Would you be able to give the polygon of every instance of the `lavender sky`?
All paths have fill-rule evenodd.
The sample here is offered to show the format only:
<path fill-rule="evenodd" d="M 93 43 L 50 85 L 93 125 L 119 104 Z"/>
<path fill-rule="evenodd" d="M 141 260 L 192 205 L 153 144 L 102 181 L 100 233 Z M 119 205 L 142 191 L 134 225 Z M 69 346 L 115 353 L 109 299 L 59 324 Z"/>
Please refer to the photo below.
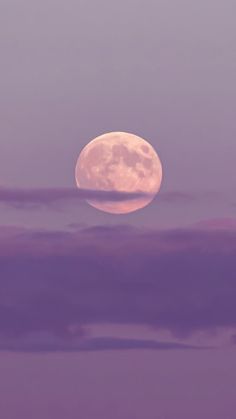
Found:
<path fill-rule="evenodd" d="M 168 1 L 132 0 L 109 1 L 67 0 L 1 0 L 0 5 L 0 271 L 0 412 L 4 419 L 78 419 L 144 419 L 235 419 L 236 368 L 235 363 L 236 323 L 236 209 L 235 184 L 236 126 L 235 117 L 236 95 L 235 2 L 231 0 Z M 88 206 L 84 200 L 93 194 L 103 200 L 107 197 L 94 191 L 75 194 L 74 170 L 78 155 L 84 145 L 96 136 L 109 131 L 132 132 L 148 140 L 156 149 L 163 163 L 164 178 L 161 191 L 151 205 L 140 211 L 122 216 L 106 214 Z M 113 192 L 108 198 L 118 200 L 127 198 Z"/>

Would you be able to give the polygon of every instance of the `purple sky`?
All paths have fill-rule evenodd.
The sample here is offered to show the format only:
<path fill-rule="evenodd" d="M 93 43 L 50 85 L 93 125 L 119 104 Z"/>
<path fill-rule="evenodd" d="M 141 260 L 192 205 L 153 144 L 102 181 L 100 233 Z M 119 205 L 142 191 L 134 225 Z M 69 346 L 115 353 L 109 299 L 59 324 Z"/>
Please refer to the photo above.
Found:
<path fill-rule="evenodd" d="M 2 0 L 0 7 L 0 256 L 0 411 L 4 419 L 78 419 L 108 418 L 121 419 L 235 419 L 236 404 L 235 399 L 236 380 L 235 357 L 236 331 L 236 207 L 235 184 L 236 126 L 235 117 L 236 97 L 235 2 L 231 0 L 168 1 L 164 0 L 77 1 L 73 0 Z M 75 194 L 74 168 L 80 149 L 93 138 L 108 131 L 127 131 L 142 136 L 154 146 L 162 160 L 164 175 L 161 191 L 153 203 L 141 211 L 121 216 L 102 213 L 87 205 L 88 191 Z M 108 198 L 115 200 L 126 198 L 112 192 Z M 91 191 L 98 199 L 107 199 L 104 195 Z"/>
<path fill-rule="evenodd" d="M 163 162 L 164 176 L 162 191 L 182 190 L 199 194 L 220 193 L 222 198 L 216 202 L 200 201 L 192 207 L 159 208 L 155 205 L 148 207 L 146 211 L 124 217 L 125 222 L 139 224 L 172 225 L 192 222 L 197 218 L 232 216 L 235 212 L 232 202 L 235 190 L 234 156 L 236 152 L 235 96 L 235 25 L 234 18 L 236 7 L 233 0 L 219 1 L 207 0 L 190 3 L 186 0 L 172 2 L 140 1 L 133 0 L 114 2 L 103 0 L 95 4 L 85 0 L 64 2 L 59 0 L 25 1 L 1 1 L 0 25 L 1 37 L 1 61 L 0 96 L 1 124 L 0 182 L 4 185 L 24 187 L 74 187 L 74 169 L 77 157 L 81 149 L 89 140 L 106 131 L 119 130 L 137 133 L 151 142 L 157 150 Z M 54 227 L 70 223 L 73 216 L 75 222 L 96 223 L 107 223 L 107 217 L 90 209 L 83 210 L 76 209 L 62 214 L 45 214 L 40 217 L 1 211 L 1 217 L 5 223 L 19 222 L 44 225 L 46 218 Z M 108 222 L 117 224 L 120 218 L 113 217 Z"/>

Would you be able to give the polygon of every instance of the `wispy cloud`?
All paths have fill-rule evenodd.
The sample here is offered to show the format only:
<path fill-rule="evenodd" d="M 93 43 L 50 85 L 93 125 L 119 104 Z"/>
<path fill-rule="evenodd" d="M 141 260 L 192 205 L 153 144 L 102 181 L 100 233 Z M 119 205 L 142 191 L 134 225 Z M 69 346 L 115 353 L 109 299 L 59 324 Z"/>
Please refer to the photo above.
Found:
<path fill-rule="evenodd" d="M 87 338 L 83 339 L 79 342 L 69 341 L 56 341 L 52 342 L 48 341 L 42 342 L 30 342 L 24 339 L 7 341 L 0 342 L 0 351 L 33 352 L 41 352 L 39 353 L 48 352 L 94 352 L 124 350 L 151 350 L 155 351 L 178 350 L 197 350 L 212 349 L 208 347 L 184 344 L 176 342 L 161 342 L 153 340 L 120 338 L 110 337 L 97 337 L 95 338 Z"/>
<path fill-rule="evenodd" d="M 0 190 L 0 203 L 17 209 L 45 207 L 50 207 L 57 204 L 65 204 L 73 202 L 77 202 L 87 200 L 95 200 L 105 202 L 109 201 L 118 202 L 129 200 L 133 200 L 146 197 L 151 197 L 150 193 L 140 192 L 142 191 L 125 192 L 98 190 L 75 188 L 49 188 L 27 189 L 22 189 L 3 187 Z M 218 195 L 212 192 L 204 193 L 196 193 L 180 191 L 166 191 L 158 194 L 155 198 L 159 204 L 190 204 L 196 202 L 205 202 L 214 201 Z"/>
<path fill-rule="evenodd" d="M 6 205 L 20 208 L 24 208 L 29 206 L 33 207 L 44 206 L 49 206 L 53 204 L 73 201 L 86 200 L 111 201 L 122 201 L 138 199 L 149 195 L 139 191 L 130 193 L 126 192 L 96 190 L 76 188 L 51 188 L 29 189 L 0 188 L 0 202 Z"/>

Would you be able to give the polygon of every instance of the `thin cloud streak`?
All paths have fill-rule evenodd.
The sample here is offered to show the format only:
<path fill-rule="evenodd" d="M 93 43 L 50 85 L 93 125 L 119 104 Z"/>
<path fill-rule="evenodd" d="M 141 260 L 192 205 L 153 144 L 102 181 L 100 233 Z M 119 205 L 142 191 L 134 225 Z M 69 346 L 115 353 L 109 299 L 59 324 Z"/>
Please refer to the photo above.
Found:
<path fill-rule="evenodd" d="M 161 342 L 153 340 L 116 338 L 112 337 L 99 337 L 95 338 L 89 338 L 81 340 L 81 342 L 77 343 L 72 341 L 66 342 L 58 342 L 52 343 L 48 342 L 42 343 L 25 342 L 23 338 L 21 342 L 17 341 L 17 340 L 11 343 L 0 343 L 0 351 L 21 352 L 41 353 L 56 352 L 95 352 L 125 350 L 123 351 L 132 350 L 151 350 L 155 351 L 184 350 L 203 350 L 212 349 L 212 347 L 183 344 L 176 342 Z"/>
<path fill-rule="evenodd" d="M 31 208 L 32 209 L 43 207 L 52 207 L 58 204 L 65 204 L 88 200 L 96 200 L 102 202 L 120 202 L 128 200 L 132 200 L 141 199 L 147 197 L 153 197 L 150 193 L 141 191 L 127 192 L 120 192 L 113 190 L 109 191 L 103 190 L 97 190 L 77 188 L 49 188 L 27 189 L 19 189 L 6 187 L 2 187 L 0 190 L 0 204 L 19 209 Z M 186 191 L 165 191 L 157 194 L 153 199 L 160 204 L 190 204 L 196 201 L 203 202 L 215 201 L 218 196 L 218 194 L 212 192 L 204 193 L 194 193 Z"/>
<path fill-rule="evenodd" d="M 0 203 L 17 208 L 32 206 L 32 207 L 49 206 L 53 204 L 84 200 L 112 201 L 117 202 L 122 201 L 139 199 L 150 195 L 146 193 L 138 191 L 136 192 L 126 192 L 112 191 L 98 190 L 75 188 L 50 188 L 28 189 L 0 188 Z"/>

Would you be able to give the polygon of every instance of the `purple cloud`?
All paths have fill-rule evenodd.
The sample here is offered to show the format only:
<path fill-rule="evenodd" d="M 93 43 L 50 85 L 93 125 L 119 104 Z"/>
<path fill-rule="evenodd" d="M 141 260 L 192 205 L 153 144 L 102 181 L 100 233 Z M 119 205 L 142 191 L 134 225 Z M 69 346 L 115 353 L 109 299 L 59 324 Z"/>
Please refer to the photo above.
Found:
<path fill-rule="evenodd" d="M 49 206 L 56 203 L 93 199 L 101 201 L 121 201 L 137 199 L 149 195 L 140 191 L 128 193 L 124 192 L 86 189 L 78 188 L 50 188 L 26 189 L 0 188 L 0 203 L 19 208 L 29 206 L 37 207 L 40 206 Z"/>
<path fill-rule="evenodd" d="M 17 209 L 28 207 L 32 208 L 44 206 L 48 207 L 60 203 L 68 203 L 72 201 L 91 200 L 91 199 L 101 201 L 118 201 L 133 200 L 151 195 L 147 193 L 138 191 L 134 192 L 125 192 L 96 190 L 76 188 L 50 188 L 28 189 L 17 189 L 6 187 L 0 188 L 0 203 L 8 206 L 19 208 Z M 193 202 L 197 200 L 208 200 L 214 198 L 216 194 L 210 193 L 196 194 L 188 192 L 178 191 L 168 191 L 163 193 L 158 194 L 156 198 L 159 203 L 167 204 L 176 203 L 183 203 L 185 204 Z"/>
<path fill-rule="evenodd" d="M 178 336 L 186 335 L 199 331 L 220 328 L 236 327 L 236 231 L 204 231 L 192 230 L 150 231 L 119 226 L 113 227 L 101 226 L 92 228 L 85 228 L 75 232 L 60 232 L 21 230 L 16 230 L 2 236 L 0 230 L 0 334 L 3 340 L 11 338 L 18 339 L 37 333 L 47 333 L 63 339 L 71 339 L 71 325 L 85 326 L 91 324 L 107 323 L 118 324 L 140 324 L 167 330 Z"/>
<path fill-rule="evenodd" d="M 135 339 L 108 337 L 97 337 L 95 338 L 90 338 L 82 339 L 78 342 L 72 341 L 67 342 L 65 341 L 54 341 L 52 342 L 45 339 L 45 342 L 31 341 L 27 341 L 26 339 L 6 341 L 0 342 L 0 351 L 32 352 L 56 352 L 60 351 L 65 352 L 80 352 L 105 351 L 128 350 L 152 350 L 156 351 L 163 350 L 198 350 L 211 349 L 211 347 L 207 347 L 184 344 L 176 342 L 160 342 L 155 340 Z"/>

